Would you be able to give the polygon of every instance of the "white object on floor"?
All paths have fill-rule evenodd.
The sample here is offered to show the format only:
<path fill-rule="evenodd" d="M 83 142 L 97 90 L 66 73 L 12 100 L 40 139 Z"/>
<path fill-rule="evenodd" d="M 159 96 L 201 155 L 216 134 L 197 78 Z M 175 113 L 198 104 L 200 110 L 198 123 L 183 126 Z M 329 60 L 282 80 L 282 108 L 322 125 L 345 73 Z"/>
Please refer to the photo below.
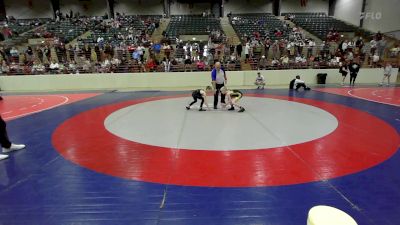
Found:
<path fill-rule="evenodd" d="M 308 214 L 307 225 L 357 225 L 356 221 L 353 218 L 343 211 L 333 207 L 321 205 L 317 206 L 315 206 L 310 209 Z"/>

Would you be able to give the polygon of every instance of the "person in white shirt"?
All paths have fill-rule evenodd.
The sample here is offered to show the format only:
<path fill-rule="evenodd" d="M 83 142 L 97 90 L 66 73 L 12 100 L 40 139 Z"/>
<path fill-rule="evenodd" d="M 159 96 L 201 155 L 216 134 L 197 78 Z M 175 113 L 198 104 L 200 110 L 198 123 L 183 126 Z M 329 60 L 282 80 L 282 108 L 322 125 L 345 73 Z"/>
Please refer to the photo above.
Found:
<path fill-rule="evenodd" d="M 41 74 L 43 73 L 45 69 L 44 65 L 41 64 L 40 61 L 36 60 L 35 61 L 32 67 L 32 73 L 35 74 Z"/>
<path fill-rule="evenodd" d="M 390 49 L 390 57 L 394 58 L 397 57 L 400 51 L 400 50 L 399 46 L 396 46 Z"/>
<path fill-rule="evenodd" d="M 68 69 L 70 72 L 72 74 L 76 72 L 76 65 L 75 61 L 71 61 L 69 64 Z"/>
<path fill-rule="evenodd" d="M 347 58 L 347 60 L 353 60 L 354 59 L 354 55 L 353 55 L 352 51 L 348 51 Z"/>
<path fill-rule="evenodd" d="M 111 64 L 109 59 L 105 59 L 105 60 L 103 64 L 104 67 L 110 66 L 110 64 Z"/>
<path fill-rule="evenodd" d="M 346 52 L 348 45 L 348 44 L 347 40 L 343 42 L 342 47 L 342 52 Z"/>
<path fill-rule="evenodd" d="M 295 62 L 298 63 L 302 63 L 303 61 L 303 57 L 302 59 L 301 55 L 297 55 L 295 59 Z"/>
<path fill-rule="evenodd" d="M 258 72 L 257 75 L 255 82 L 255 84 L 257 87 L 257 89 L 264 89 L 265 85 L 265 79 L 263 75 L 262 76 L 260 72 Z"/>
<path fill-rule="evenodd" d="M 385 67 L 384 70 L 384 75 L 382 81 L 380 85 L 382 86 L 384 83 L 385 79 L 387 79 L 387 84 L 385 85 L 389 86 L 390 84 L 390 79 L 392 71 L 392 66 L 390 62 L 387 62 Z"/>
<path fill-rule="evenodd" d="M 377 41 L 375 39 L 375 38 L 371 40 L 370 43 L 370 54 L 373 55 L 374 55 L 377 47 Z"/>
<path fill-rule="evenodd" d="M 290 86 L 292 90 L 294 88 L 297 92 L 299 88 L 303 87 L 304 90 L 310 90 L 310 88 L 306 86 L 305 81 L 301 80 L 299 75 L 296 75 L 296 77 L 293 81 L 292 79 Z"/>
<path fill-rule="evenodd" d="M 120 66 L 119 65 L 121 62 L 122 61 L 115 57 L 111 60 L 111 64 L 116 66 Z"/>
<path fill-rule="evenodd" d="M 271 60 L 271 65 L 274 66 L 278 66 L 279 65 L 279 61 L 277 59 L 273 58 L 272 62 Z"/>
<path fill-rule="evenodd" d="M 19 52 L 15 47 L 12 47 L 11 51 L 10 49 L 10 55 L 13 57 L 18 57 L 19 56 Z"/>
<path fill-rule="evenodd" d="M 216 62 L 214 68 L 211 73 L 211 74 L 213 89 L 216 90 L 214 96 L 214 109 L 217 109 L 219 95 L 221 91 L 221 88 L 225 86 L 227 82 L 227 78 L 226 73 L 221 67 L 221 66 L 220 62 Z M 224 104 L 225 104 L 225 94 L 221 93 L 221 103 Z"/>
<path fill-rule="evenodd" d="M 248 43 L 247 42 L 245 46 L 245 50 L 246 62 L 247 62 L 250 56 L 250 44 Z"/>
<path fill-rule="evenodd" d="M 50 67 L 49 65 L 50 71 L 51 71 L 55 73 L 58 72 L 59 68 L 59 64 L 55 61 L 53 61 L 50 65 Z"/>
<path fill-rule="evenodd" d="M 380 59 L 380 58 L 377 52 L 376 51 L 372 58 L 372 66 L 375 67 L 376 67 Z"/>
<path fill-rule="evenodd" d="M 141 62 L 144 62 L 144 54 L 145 48 L 141 45 L 139 46 L 138 46 L 137 50 L 140 56 Z"/>
<path fill-rule="evenodd" d="M 281 61 L 282 65 L 287 66 L 289 63 L 289 57 L 286 55 L 284 55 L 281 59 Z"/>
<path fill-rule="evenodd" d="M 307 58 L 310 58 L 313 54 L 313 50 L 316 44 L 315 43 L 312 39 L 310 41 L 309 39 L 308 45 Z"/>

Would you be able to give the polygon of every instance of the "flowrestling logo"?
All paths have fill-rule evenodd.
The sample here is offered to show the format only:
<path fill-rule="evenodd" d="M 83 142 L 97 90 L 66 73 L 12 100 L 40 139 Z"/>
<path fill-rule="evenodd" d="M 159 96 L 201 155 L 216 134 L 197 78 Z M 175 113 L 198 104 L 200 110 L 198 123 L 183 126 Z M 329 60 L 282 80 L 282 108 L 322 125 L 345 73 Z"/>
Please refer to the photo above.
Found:
<path fill-rule="evenodd" d="M 363 12 L 360 14 L 360 18 L 361 20 L 365 19 L 365 20 L 369 19 L 374 20 L 380 20 L 382 17 L 382 13 L 380 12 Z"/>

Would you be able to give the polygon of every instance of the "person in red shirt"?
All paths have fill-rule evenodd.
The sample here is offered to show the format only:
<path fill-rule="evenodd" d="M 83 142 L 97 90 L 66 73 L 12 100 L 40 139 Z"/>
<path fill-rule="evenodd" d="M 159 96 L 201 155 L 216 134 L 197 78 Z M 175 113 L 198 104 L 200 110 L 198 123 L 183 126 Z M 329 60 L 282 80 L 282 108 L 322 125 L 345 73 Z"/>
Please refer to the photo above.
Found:
<path fill-rule="evenodd" d="M 205 65 L 204 61 L 200 60 L 198 60 L 196 64 L 197 65 L 197 69 L 200 70 L 204 70 L 205 69 Z"/>
<path fill-rule="evenodd" d="M 146 64 L 146 68 L 151 72 L 153 72 L 155 69 L 157 65 L 156 65 L 155 61 L 151 58 L 150 57 Z"/>

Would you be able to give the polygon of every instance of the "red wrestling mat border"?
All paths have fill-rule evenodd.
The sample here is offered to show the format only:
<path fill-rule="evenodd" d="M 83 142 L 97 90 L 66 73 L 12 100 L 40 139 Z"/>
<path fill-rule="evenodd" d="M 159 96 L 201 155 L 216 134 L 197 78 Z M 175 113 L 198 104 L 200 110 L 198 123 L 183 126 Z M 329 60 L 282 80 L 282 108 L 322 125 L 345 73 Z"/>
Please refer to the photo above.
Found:
<path fill-rule="evenodd" d="M 2 118 L 7 121 L 36 113 L 63 105 L 68 104 L 79 101 L 99 95 L 98 93 L 85 93 L 81 94 L 71 94 L 49 95 L 25 95 L 7 96 L 3 96 L 3 100 L 0 103 L 0 110 Z"/>
<path fill-rule="evenodd" d="M 369 101 L 385 104 L 396 106 L 400 106 L 400 88 L 392 87 L 394 88 L 326 88 L 314 89 L 317 91 L 331 93 L 349 97 L 353 97 Z"/>
<path fill-rule="evenodd" d="M 107 116 L 119 109 L 136 104 L 163 99 L 183 97 L 179 96 L 157 97 L 134 100 L 104 106 L 84 112 L 69 119 L 59 126 L 53 134 L 52 142 L 57 151 L 65 158 L 83 167 L 100 173 L 132 180 L 178 185 L 220 187 L 246 187 L 287 185 L 311 182 L 343 176 L 365 170 L 381 163 L 392 156 L 398 148 L 400 139 L 398 133 L 389 125 L 383 121 L 367 113 L 346 106 L 308 99 L 266 95 L 247 95 L 257 97 L 270 98 L 293 101 L 318 107 L 331 113 L 338 119 L 339 125 L 335 131 L 322 138 L 300 144 L 276 148 L 239 151 L 213 151 L 174 149 L 147 145 L 123 139 L 112 134 L 105 129 L 104 122 Z M 131 129 L 140 129 L 139 126 Z"/>

